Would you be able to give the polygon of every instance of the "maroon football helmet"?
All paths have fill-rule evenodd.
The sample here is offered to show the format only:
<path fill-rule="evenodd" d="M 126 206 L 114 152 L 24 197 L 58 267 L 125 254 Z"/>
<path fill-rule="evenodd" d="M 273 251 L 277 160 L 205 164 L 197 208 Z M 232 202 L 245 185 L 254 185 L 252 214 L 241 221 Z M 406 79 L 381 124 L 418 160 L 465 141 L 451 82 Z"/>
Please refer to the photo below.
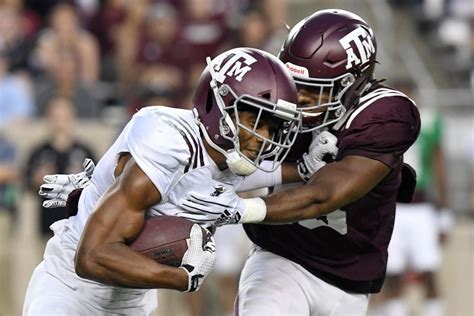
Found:
<path fill-rule="evenodd" d="M 246 175 L 253 173 L 258 168 L 267 171 L 274 171 L 286 156 L 294 141 L 301 123 L 301 112 L 297 110 L 297 92 L 295 84 L 283 63 L 274 56 L 261 50 L 250 48 L 235 48 L 221 54 L 212 60 L 208 59 L 208 65 L 200 77 L 195 93 L 193 103 L 196 117 L 207 142 L 214 148 L 226 156 L 229 167 L 235 174 Z M 240 150 L 238 134 L 241 128 L 262 140 L 262 145 L 256 159 L 252 160 L 245 156 Z M 278 122 L 277 128 L 271 139 L 257 133 L 259 121 L 264 119 L 270 119 L 274 122 Z M 251 111 L 255 113 L 257 118 L 252 129 L 239 122 L 239 111 Z M 272 160 L 273 164 L 260 165 L 263 160 Z"/>
<path fill-rule="evenodd" d="M 302 108 L 303 114 L 302 132 L 312 131 L 337 122 L 347 110 L 358 102 L 359 96 L 369 89 L 376 61 L 376 42 L 373 32 L 367 23 L 360 17 L 350 12 L 336 9 L 318 11 L 301 21 L 291 29 L 287 38 L 280 52 L 279 57 L 286 65 L 300 89 L 304 88 L 319 96 L 317 104 Z"/>

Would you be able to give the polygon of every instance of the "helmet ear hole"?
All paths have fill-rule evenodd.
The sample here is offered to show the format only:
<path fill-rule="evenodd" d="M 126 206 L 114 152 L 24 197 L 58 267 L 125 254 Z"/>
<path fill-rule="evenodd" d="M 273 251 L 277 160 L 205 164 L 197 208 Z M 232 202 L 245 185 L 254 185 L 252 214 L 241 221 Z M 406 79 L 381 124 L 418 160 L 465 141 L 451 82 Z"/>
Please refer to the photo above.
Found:
<path fill-rule="evenodd" d="M 271 93 L 270 92 L 267 92 L 263 93 L 259 96 L 267 100 L 270 100 L 271 96 Z"/>
<path fill-rule="evenodd" d="M 213 106 L 213 92 L 211 88 L 209 88 L 208 91 L 206 101 L 206 112 L 209 114 Z"/>

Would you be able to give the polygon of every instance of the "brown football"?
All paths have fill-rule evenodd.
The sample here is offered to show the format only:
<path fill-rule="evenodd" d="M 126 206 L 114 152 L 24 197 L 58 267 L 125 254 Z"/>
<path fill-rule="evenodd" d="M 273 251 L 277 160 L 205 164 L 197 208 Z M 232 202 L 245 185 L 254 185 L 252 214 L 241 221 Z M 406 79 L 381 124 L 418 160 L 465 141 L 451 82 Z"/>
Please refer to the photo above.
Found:
<path fill-rule="evenodd" d="M 145 222 L 143 229 L 136 238 L 129 242 L 129 246 L 136 251 L 141 253 L 162 264 L 177 267 L 181 265 L 182 259 L 188 248 L 187 240 L 190 236 L 190 232 L 194 223 L 184 218 L 173 216 L 159 216 L 148 218 Z"/>

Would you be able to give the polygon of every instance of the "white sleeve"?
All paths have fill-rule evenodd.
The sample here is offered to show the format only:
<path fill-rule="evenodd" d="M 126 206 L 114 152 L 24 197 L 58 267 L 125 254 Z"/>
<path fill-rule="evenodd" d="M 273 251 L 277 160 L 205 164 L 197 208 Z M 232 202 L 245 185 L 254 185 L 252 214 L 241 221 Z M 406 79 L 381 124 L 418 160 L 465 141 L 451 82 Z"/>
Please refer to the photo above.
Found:
<path fill-rule="evenodd" d="M 162 196 L 162 201 L 166 201 L 169 189 L 176 179 L 182 175 L 183 164 L 189 156 L 188 148 L 182 136 L 168 124 L 158 117 L 153 115 L 140 115 L 140 112 L 133 117 L 127 137 L 127 146 L 131 154 L 138 165 L 156 187 Z"/>
<path fill-rule="evenodd" d="M 242 192 L 262 188 L 271 187 L 282 184 L 282 177 L 281 164 L 275 171 L 271 172 L 265 172 L 259 169 L 248 177 L 246 177 L 236 190 L 238 192 Z M 265 161 L 261 164 L 269 163 L 273 163 Z"/>

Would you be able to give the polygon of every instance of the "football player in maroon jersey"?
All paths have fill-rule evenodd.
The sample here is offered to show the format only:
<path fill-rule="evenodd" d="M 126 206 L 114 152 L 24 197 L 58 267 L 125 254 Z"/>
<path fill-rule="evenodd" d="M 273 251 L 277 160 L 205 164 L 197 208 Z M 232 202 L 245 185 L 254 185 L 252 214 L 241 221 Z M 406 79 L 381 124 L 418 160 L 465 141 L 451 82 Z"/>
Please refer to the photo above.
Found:
<path fill-rule="evenodd" d="M 300 173 L 309 180 L 303 185 L 284 190 L 260 199 L 234 199 L 229 203 L 217 197 L 202 196 L 191 193 L 181 206 L 187 210 L 189 218 L 196 219 L 203 215 L 216 220 L 216 224 L 242 223 L 255 248 L 247 261 L 241 276 L 236 307 L 237 315 L 365 315 L 369 294 L 379 291 L 384 280 L 387 260 L 387 248 L 393 228 L 396 200 L 410 200 L 415 181 L 414 177 L 403 164 L 403 154 L 418 137 L 420 126 L 419 114 L 414 102 L 402 93 L 384 85 L 374 78 L 377 47 L 373 31 L 365 21 L 351 12 L 331 9 L 319 11 L 304 19 L 291 29 L 279 55 L 292 74 L 299 88 L 299 102 L 303 115 L 303 133 L 331 133 L 338 138 L 338 152 L 333 162 L 327 164 L 311 175 L 313 158 L 305 154 L 299 164 Z"/>

